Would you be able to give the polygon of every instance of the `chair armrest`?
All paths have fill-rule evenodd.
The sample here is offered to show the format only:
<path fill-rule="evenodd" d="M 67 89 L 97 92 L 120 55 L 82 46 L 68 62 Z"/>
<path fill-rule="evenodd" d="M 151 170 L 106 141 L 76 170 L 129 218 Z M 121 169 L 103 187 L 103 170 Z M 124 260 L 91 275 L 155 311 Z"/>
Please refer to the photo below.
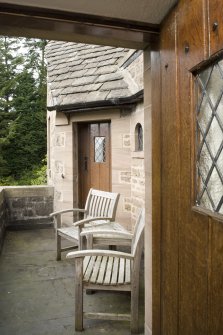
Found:
<path fill-rule="evenodd" d="M 66 256 L 66 258 L 70 259 L 77 258 L 82 258 L 86 256 L 106 256 L 122 258 L 133 260 L 134 258 L 135 257 L 131 254 L 130 254 L 123 252 L 116 251 L 110 250 L 102 250 L 92 249 L 90 250 L 85 250 L 81 251 L 69 252 Z"/>
<path fill-rule="evenodd" d="M 57 216 L 57 215 L 69 212 L 79 212 L 84 213 L 87 211 L 84 209 L 74 208 L 72 209 L 68 209 L 55 212 L 51 213 L 50 216 L 50 217 Z"/>
<path fill-rule="evenodd" d="M 78 221 L 72 224 L 74 226 L 81 228 L 86 224 L 91 222 L 93 221 L 97 221 L 104 220 L 104 221 L 108 220 L 112 220 L 112 218 L 110 217 L 91 217 L 93 218 L 89 218 Z"/>
<path fill-rule="evenodd" d="M 132 233 L 124 232 L 125 231 L 112 230 L 104 229 L 106 230 L 90 229 L 89 230 L 83 231 L 79 234 L 82 236 L 85 236 L 95 234 L 101 234 L 101 235 L 105 234 L 118 236 L 127 238 L 132 239 L 133 235 Z"/>

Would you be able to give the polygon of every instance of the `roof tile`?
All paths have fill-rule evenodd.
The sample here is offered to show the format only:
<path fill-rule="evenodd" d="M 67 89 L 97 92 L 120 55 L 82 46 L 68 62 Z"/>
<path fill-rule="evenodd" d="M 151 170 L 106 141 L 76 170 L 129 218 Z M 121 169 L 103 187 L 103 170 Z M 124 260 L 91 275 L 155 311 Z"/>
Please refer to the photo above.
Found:
<path fill-rule="evenodd" d="M 80 43 L 51 41 L 47 44 L 46 52 L 49 90 L 51 91 L 52 97 L 56 104 L 62 107 L 64 105 L 73 105 L 83 103 L 115 99 L 123 97 L 127 97 L 132 95 L 132 86 L 130 82 L 123 69 L 118 66 L 122 60 L 124 60 L 129 52 L 129 49 L 111 47 L 107 46 L 89 45 Z"/>
<path fill-rule="evenodd" d="M 120 79 L 122 80 L 117 80 L 109 82 L 105 82 L 101 87 L 101 91 L 108 90 L 112 90 L 127 89 L 128 87 L 128 85 L 124 80 Z"/>

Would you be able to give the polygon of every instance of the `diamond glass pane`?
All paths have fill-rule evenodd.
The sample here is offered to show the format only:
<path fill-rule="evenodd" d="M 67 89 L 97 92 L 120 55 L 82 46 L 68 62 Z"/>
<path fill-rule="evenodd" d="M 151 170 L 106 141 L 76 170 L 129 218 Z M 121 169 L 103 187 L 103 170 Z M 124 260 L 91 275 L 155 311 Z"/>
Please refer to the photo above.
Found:
<path fill-rule="evenodd" d="M 206 145 L 207 144 L 204 144 L 201 151 L 199 159 L 199 166 L 200 172 L 205 179 L 206 179 L 210 170 L 212 165 L 212 161 L 207 158 L 209 158 L 209 154 L 208 149 Z"/>
<path fill-rule="evenodd" d="M 105 150 L 105 137 L 95 137 L 95 162 L 100 163 L 106 162 L 105 161 L 106 157 Z"/>
<path fill-rule="evenodd" d="M 221 125 L 222 128 L 223 126 L 223 112 L 222 114 L 223 106 L 223 96 L 220 101 L 217 109 L 216 110 L 216 116 L 218 119 Z"/>
<path fill-rule="evenodd" d="M 217 63 L 213 68 L 211 75 L 207 84 L 206 90 L 213 106 L 216 106 L 218 100 L 222 93 L 222 76 L 221 71 Z"/>
<path fill-rule="evenodd" d="M 203 131 L 205 130 L 208 122 L 211 121 L 212 114 L 212 110 L 208 102 L 208 98 L 205 94 L 202 99 L 201 104 L 200 104 L 197 116 L 197 120 L 199 124 L 199 125 Z"/>
<path fill-rule="evenodd" d="M 223 213 L 223 121 L 223 62 L 222 60 L 213 64 L 195 76 L 196 102 L 196 204 L 214 212 Z"/>

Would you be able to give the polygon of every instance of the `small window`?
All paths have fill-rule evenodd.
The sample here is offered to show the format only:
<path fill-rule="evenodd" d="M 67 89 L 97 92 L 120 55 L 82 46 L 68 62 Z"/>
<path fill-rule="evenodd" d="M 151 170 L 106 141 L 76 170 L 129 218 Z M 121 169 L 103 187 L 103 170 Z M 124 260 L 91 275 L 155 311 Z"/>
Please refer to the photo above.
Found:
<path fill-rule="evenodd" d="M 105 161 L 105 137 L 99 136 L 101 137 L 95 137 L 95 162 L 100 163 L 106 162 Z"/>
<path fill-rule="evenodd" d="M 143 129 L 141 124 L 139 123 L 138 122 L 135 128 L 135 151 L 143 151 Z"/>
<path fill-rule="evenodd" d="M 217 213 L 223 213 L 223 60 L 220 60 L 197 74 L 195 77 L 196 103 L 196 205 L 203 207 Z"/>

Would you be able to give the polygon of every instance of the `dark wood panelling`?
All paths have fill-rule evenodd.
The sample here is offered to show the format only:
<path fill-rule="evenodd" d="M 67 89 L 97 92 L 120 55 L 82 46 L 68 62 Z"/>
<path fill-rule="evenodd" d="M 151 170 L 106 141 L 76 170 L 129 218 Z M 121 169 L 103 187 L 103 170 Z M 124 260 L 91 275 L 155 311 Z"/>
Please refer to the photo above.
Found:
<path fill-rule="evenodd" d="M 161 36 L 161 70 L 162 84 L 161 88 L 162 94 L 162 124 L 161 129 L 162 139 L 161 146 L 162 158 L 161 162 L 162 176 L 162 188 L 161 192 L 162 200 L 162 219 L 161 242 L 161 300 L 161 334 L 172 335 L 178 334 L 178 251 L 179 247 L 178 228 L 179 198 L 180 198 L 179 187 L 179 118 L 177 104 L 177 78 L 176 55 L 176 29 L 175 12 L 164 25 Z"/>
<path fill-rule="evenodd" d="M 210 252 L 209 263 L 209 322 L 209 335 L 222 335 L 223 331 L 223 226 L 222 222 L 212 219 L 209 220 L 210 224 L 210 243 L 209 248 Z"/>
<path fill-rule="evenodd" d="M 195 123 L 193 97 L 193 75 L 190 69 L 201 67 L 205 63 L 210 61 L 209 57 L 210 53 L 218 53 L 223 46 L 223 31 L 215 31 L 216 37 L 211 33 L 212 21 L 217 20 L 223 23 L 222 4 L 220 0 L 210 0 L 210 18 L 208 18 L 207 0 L 181 0 L 176 8 L 162 26 L 160 51 L 161 59 L 161 120 L 161 178 L 161 258 L 160 262 L 161 270 L 161 288 L 160 303 L 161 307 L 160 334 L 182 335 L 186 334 L 195 335 L 219 335 L 223 333 L 223 225 L 217 220 L 216 215 L 207 214 L 206 211 L 194 211 L 194 151 Z M 153 317 L 155 330 L 159 329 L 158 318 Z M 154 220 L 160 216 L 155 210 Z M 157 86 L 153 93 L 157 92 Z"/>
<path fill-rule="evenodd" d="M 207 30 L 206 19 L 207 21 L 206 0 L 184 0 L 180 2 L 177 13 L 177 22 L 178 36 L 180 36 L 178 43 L 178 59 L 180 63 L 182 55 L 187 55 L 187 63 L 183 62 L 185 67 L 186 65 L 188 70 L 203 61 L 207 57 L 208 51 Z"/>
<path fill-rule="evenodd" d="M 160 87 L 161 83 L 160 72 L 160 59 L 159 44 L 152 46 L 151 57 L 151 77 L 153 84 L 153 90 L 159 94 L 152 94 L 152 121 L 153 129 L 152 152 L 152 158 L 156 157 L 152 161 L 152 199 L 153 203 L 152 216 L 152 224 L 153 222 L 152 231 L 152 267 L 153 265 L 152 278 L 153 287 L 152 292 L 152 313 L 153 335 L 161 335 L 160 325 L 161 313 L 160 307 L 161 291 L 160 293 L 161 285 L 160 279 L 161 273 L 161 269 L 160 265 L 161 257 L 161 246 L 160 242 L 161 238 L 161 128 L 161 92 Z"/>
<path fill-rule="evenodd" d="M 178 55 L 177 53 L 179 84 L 178 88 L 179 96 L 180 124 L 180 190 L 180 212 L 179 243 L 180 247 L 179 254 L 179 283 L 180 287 L 179 304 L 179 334 L 194 334 L 196 329 L 196 334 L 207 335 L 207 300 L 208 288 L 207 283 L 208 271 L 207 266 L 208 244 L 208 221 L 203 217 L 194 214 L 191 210 L 193 203 L 192 180 L 194 171 L 191 162 L 193 158 L 194 135 L 193 131 L 194 113 L 193 106 L 191 105 L 192 97 L 192 75 L 189 69 L 204 60 L 207 53 L 206 40 L 206 29 L 205 2 L 202 0 L 194 1 L 182 1 L 177 20 L 177 35 Z M 188 45 L 189 50 L 185 50 Z"/>
<path fill-rule="evenodd" d="M 209 17 L 210 15 L 209 22 L 210 42 L 210 55 L 211 55 L 217 52 L 221 49 L 223 49 L 223 6 L 222 2 L 219 2 L 219 0 L 209 0 Z"/>

